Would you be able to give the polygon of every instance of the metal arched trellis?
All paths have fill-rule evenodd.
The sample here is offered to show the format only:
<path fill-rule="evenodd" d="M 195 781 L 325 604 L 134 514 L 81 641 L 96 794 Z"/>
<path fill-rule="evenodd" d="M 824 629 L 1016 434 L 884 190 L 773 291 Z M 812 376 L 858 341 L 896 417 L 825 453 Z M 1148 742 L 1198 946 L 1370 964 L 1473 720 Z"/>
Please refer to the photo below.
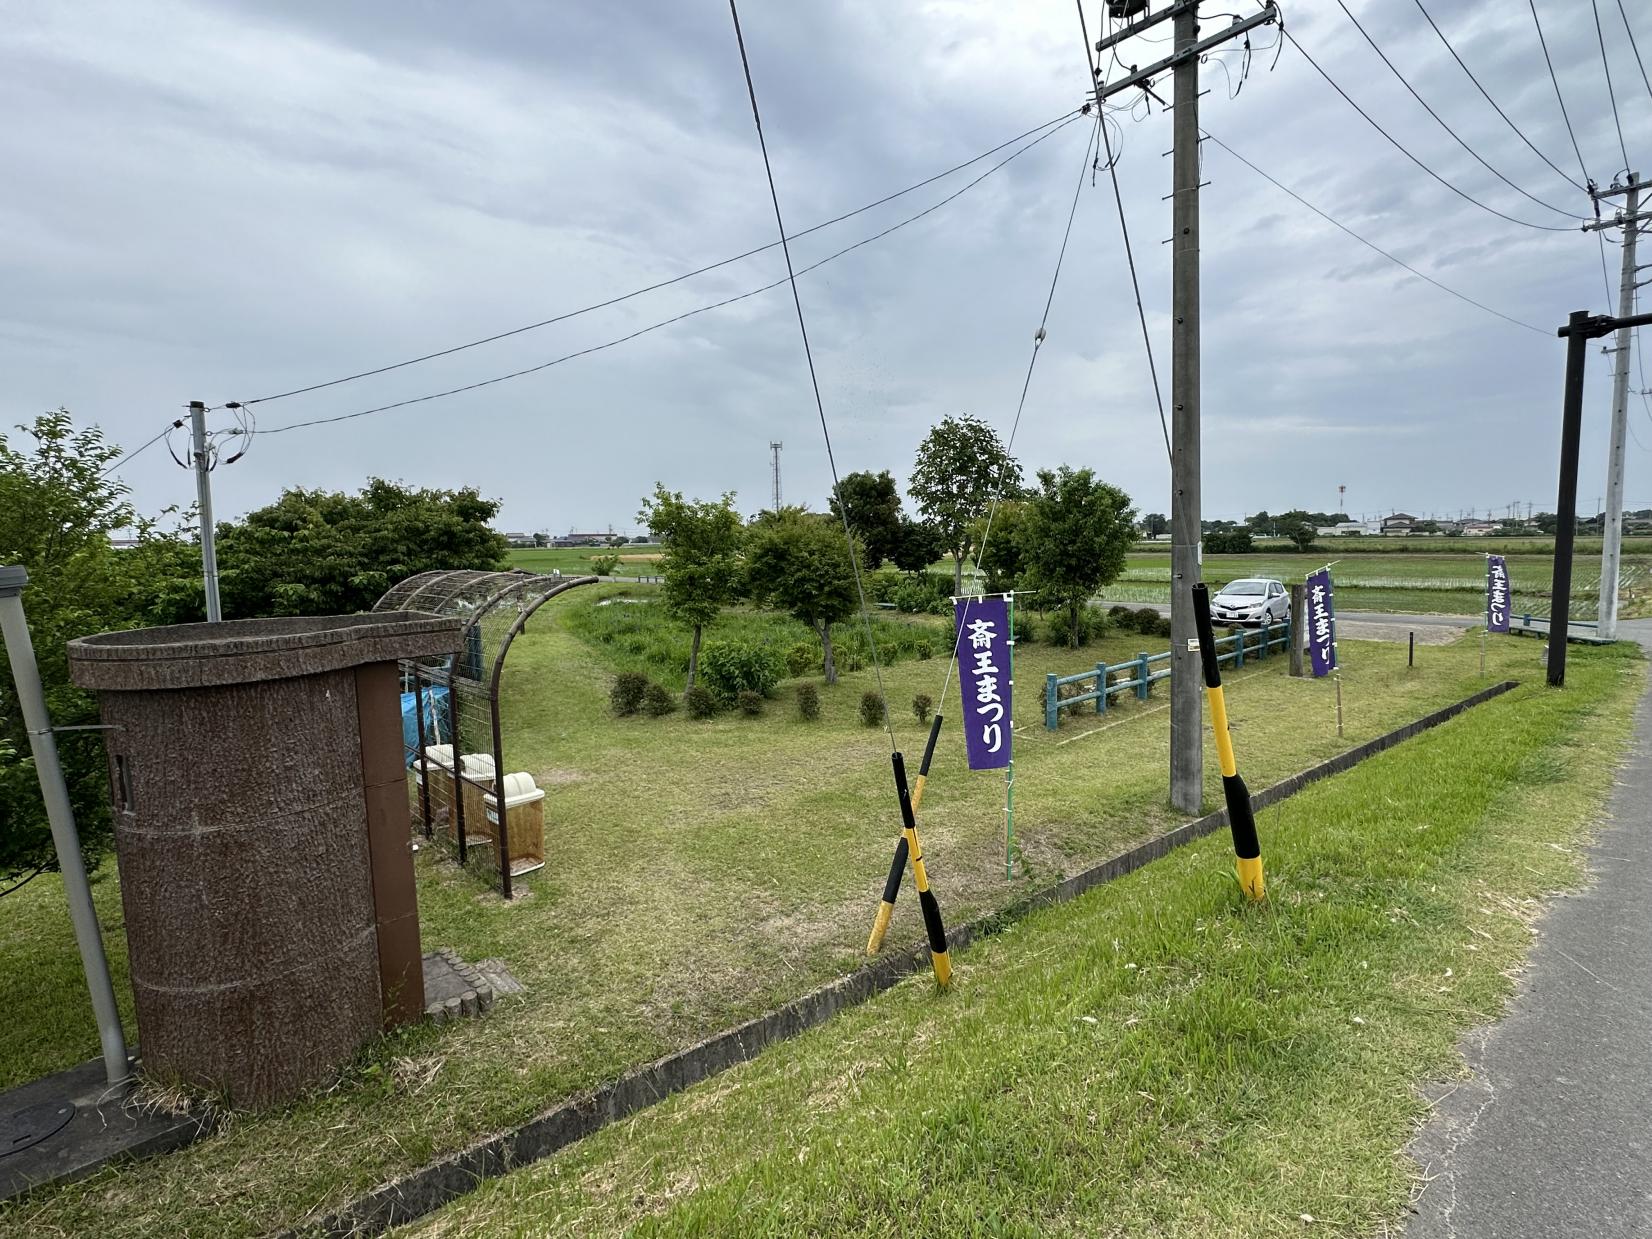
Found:
<path fill-rule="evenodd" d="M 515 571 L 437 570 L 411 576 L 389 589 L 374 606 L 373 611 L 418 610 L 466 619 L 458 647 L 451 656 L 402 660 L 404 690 L 415 693 L 420 812 L 426 837 L 433 837 L 436 819 L 445 815 L 462 864 L 467 863 L 469 847 L 484 844 L 496 847 L 502 896 L 511 899 L 513 878 L 543 866 L 543 855 L 513 854 L 503 792 L 505 772 L 499 686 L 510 646 L 535 611 L 553 598 L 578 586 L 597 582 L 596 576 L 562 577 Z M 446 742 L 452 744 L 452 769 L 441 774 L 452 794 L 433 811 L 428 747 Z M 491 777 L 472 773 L 465 758 L 465 737 L 484 733 L 492 762 Z M 430 709 L 426 698 L 436 690 L 445 695 L 448 735 L 441 734 L 442 711 Z M 485 794 L 496 794 L 497 812 L 485 813 Z"/>

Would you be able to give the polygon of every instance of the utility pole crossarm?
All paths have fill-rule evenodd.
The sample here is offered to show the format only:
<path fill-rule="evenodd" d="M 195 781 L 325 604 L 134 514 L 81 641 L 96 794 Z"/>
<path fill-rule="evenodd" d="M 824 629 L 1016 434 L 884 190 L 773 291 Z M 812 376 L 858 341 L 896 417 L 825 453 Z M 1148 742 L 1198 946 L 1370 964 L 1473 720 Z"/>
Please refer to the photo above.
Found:
<path fill-rule="evenodd" d="M 1097 53 L 1104 52 L 1110 47 L 1125 41 L 1166 20 L 1180 15 L 1183 11 L 1196 10 L 1200 0 L 1178 0 L 1178 2 L 1168 6 L 1156 13 L 1152 13 L 1130 25 L 1115 32 L 1097 41 L 1094 46 Z"/>
<path fill-rule="evenodd" d="M 1248 18 L 1236 19 L 1219 33 L 1184 47 L 1178 41 L 1178 49 L 1169 56 L 1142 69 L 1136 70 L 1115 82 L 1105 84 L 1097 83 L 1096 96 L 1098 102 L 1134 86 L 1146 84 L 1165 71 L 1176 68 L 1190 60 L 1196 61 L 1203 54 L 1229 40 L 1258 26 L 1275 22 L 1278 18 L 1278 11 L 1272 0 L 1268 0 L 1266 7 L 1260 12 Z"/>

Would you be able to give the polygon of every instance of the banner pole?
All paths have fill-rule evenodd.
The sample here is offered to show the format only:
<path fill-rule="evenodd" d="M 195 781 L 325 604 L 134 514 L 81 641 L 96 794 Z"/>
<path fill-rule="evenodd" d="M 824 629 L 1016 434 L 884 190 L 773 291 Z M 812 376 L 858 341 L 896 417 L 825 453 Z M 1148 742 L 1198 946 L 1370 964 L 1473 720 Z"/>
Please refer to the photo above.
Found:
<path fill-rule="evenodd" d="M 1343 720 L 1342 687 L 1340 671 L 1334 676 L 1335 690 L 1337 733 L 1340 739 L 1344 733 Z"/>
<path fill-rule="evenodd" d="M 1005 805 L 1005 854 L 1006 880 L 1013 880 L 1014 734 L 1013 706 L 1014 702 L 1015 608 L 1013 591 L 1006 594 L 1008 623 L 1008 684 L 1010 689 L 1012 712 L 1009 722 L 1010 748 L 1009 760 L 1006 766 Z"/>

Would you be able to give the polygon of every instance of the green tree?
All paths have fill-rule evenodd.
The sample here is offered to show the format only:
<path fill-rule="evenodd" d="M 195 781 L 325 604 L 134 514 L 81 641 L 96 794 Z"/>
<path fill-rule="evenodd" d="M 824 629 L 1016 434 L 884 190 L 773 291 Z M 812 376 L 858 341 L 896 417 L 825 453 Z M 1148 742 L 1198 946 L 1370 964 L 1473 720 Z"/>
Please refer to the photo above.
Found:
<path fill-rule="evenodd" d="M 923 573 L 946 551 L 939 534 L 933 525 L 926 521 L 915 521 L 904 517 L 901 522 L 899 539 L 892 557 L 895 566 L 902 571 L 915 574 Z"/>
<path fill-rule="evenodd" d="M 0 434 L 0 564 L 24 566 L 29 575 L 24 604 L 47 703 L 55 724 L 66 727 L 97 723 L 96 700 L 70 683 L 66 649 L 68 640 L 96 632 L 136 626 L 151 609 L 150 581 L 136 569 L 135 551 L 114 549 L 110 536 L 129 529 L 159 541 L 152 526 L 139 518 L 128 500 L 125 483 L 103 473 L 122 453 L 96 428 L 76 429 L 67 409 L 40 416 L 13 441 Z M 9 679 L 0 674 L 0 815 L 0 889 L 57 866 L 20 708 Z M 59 739 L 60 756 L 87 866 L 94 867 L 111 842 L 110 794 L 104 745 L 98 731 L 64 732 Z"/>
<path fill-rule="evenodd" d="M 1023 540 L 1032 500 L 1018 498 L 1001 502 L 991 516 L 990 530 L 984 517 L 972 537 L 980 549 L 978 557 L 986 576 L 984 587 L 987 592 L 1004 592 L 1017 588 L 1027 569 Z"/>
<path fill-rule="evenodd" d="M 741 569 L 739 554 L 744 532 L 741 518 L 734 506 L 734 492 L 725 493 L 719 501 L 687 501 L 680 492 L 671 492 L 658 482 L 654 495 L 643 499 L 638 520 L 658 535 L 666 550 L 660 563 L 665 607 L 670 616 L 693 629 L 686 686 L 691 688 L 696 680 L 704 626 L 715 620 L 723 606 L 732 601 L 740 585 Z"/>
<path fill-rule="evenodd" d="M 908 488 L 920 512 L 936 527 L 943 546 L 954 555 L 954 593 L 962 593 L 962 567 L 973 547 L 972 530 L 995 496 L 1019 489 L 1022 475 L 1018 463 L 1010 456 L 991 427 L 971 415 L 947 417 L 933 428 L 920 446 Z"/>
<path fill-rule="evenodd" d="M 836 493 L 829 500 L 830 511 L 841 521 L 846 509 L 849 526 L 865 548 L 867 571 L 876 570 L 886 560 L 894 559 L 899 549 L 903 530 L 900 496 L 894 477 L 886 470 L 877 474 L 867 471 L 850 473 L 840 479 Z"/>
<path fill-rule="evenodd" d="M 1126 493 L 1096 478 L 1090 468 L 1074 470 L 1063 465 L 1058 471 L 1039 470 L 1037 495 L 1029 504 L 1019 539 L 1024 557 L 1028 584 L 1041 591 L 1041 603 L 1066 609 L 1071 643 L 1076 646 L 1081 633 L 1080 614 L 1096 591 L 1119 576 L 1134 538 L 1135 512 Z"/>
<path fill-rule="evenodd" d="M 284 492 L 276 503 L 248 514 L 244 521 L 219 524 L 218 551 L 221 593 L 225 618 L 348 613 L 368 610 L 391 585 L 420 572 L 441 569 L 505 569 L 506 539 L 488 525 L 500 507 L 474 490 L 411 489 L 373 478 L 359 494 L 351 495 L 295 488 Z"/>
<path fill-rule="evenodd" d="M 1156 538 L 1165 534 L 1169 531 L 1169 524 L 1167 518 L 1162 513 L 1149 513 L 1143 519 L 1142 525 L 1144 533 L 1148 536 Z"/>
<path fill-rule="evenodd" d="M 831 625 L 852 615 L 856 607 L 856 590 L 848 545 L 841 527 L 828 517 L 786 507 L 777 513 L 763 512 L 747 531 L 745 563 L 748 594 L 757 602 L 785 611 L 814 628 L 822 639 L 824 676 L 828 685 L 837 682 L 832 642 Z"/>

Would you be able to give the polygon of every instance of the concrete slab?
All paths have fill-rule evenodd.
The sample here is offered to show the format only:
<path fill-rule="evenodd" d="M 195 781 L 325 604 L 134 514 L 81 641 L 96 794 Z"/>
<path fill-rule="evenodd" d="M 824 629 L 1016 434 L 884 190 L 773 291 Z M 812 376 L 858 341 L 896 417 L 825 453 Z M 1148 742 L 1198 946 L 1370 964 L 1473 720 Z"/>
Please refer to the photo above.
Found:
<path fill-rule="evenodd" d="M 36 1187 L 82 1178 L 114 1159 L 143 1157 L 171 1151 L 193 1142 L 212 1128 L 212 1117 L 204 1110 L 170 1112 L 136 1099 L 134 1085 L 108 1086 L 101 1057 L 0 1094 L 0 1117 L 34 1107 L 49 1108 L 54 1114 L 72 1105 L 73 1117 L 45 1138 L 11 1153 L 0 1148 L 0 1202 Z"/>

